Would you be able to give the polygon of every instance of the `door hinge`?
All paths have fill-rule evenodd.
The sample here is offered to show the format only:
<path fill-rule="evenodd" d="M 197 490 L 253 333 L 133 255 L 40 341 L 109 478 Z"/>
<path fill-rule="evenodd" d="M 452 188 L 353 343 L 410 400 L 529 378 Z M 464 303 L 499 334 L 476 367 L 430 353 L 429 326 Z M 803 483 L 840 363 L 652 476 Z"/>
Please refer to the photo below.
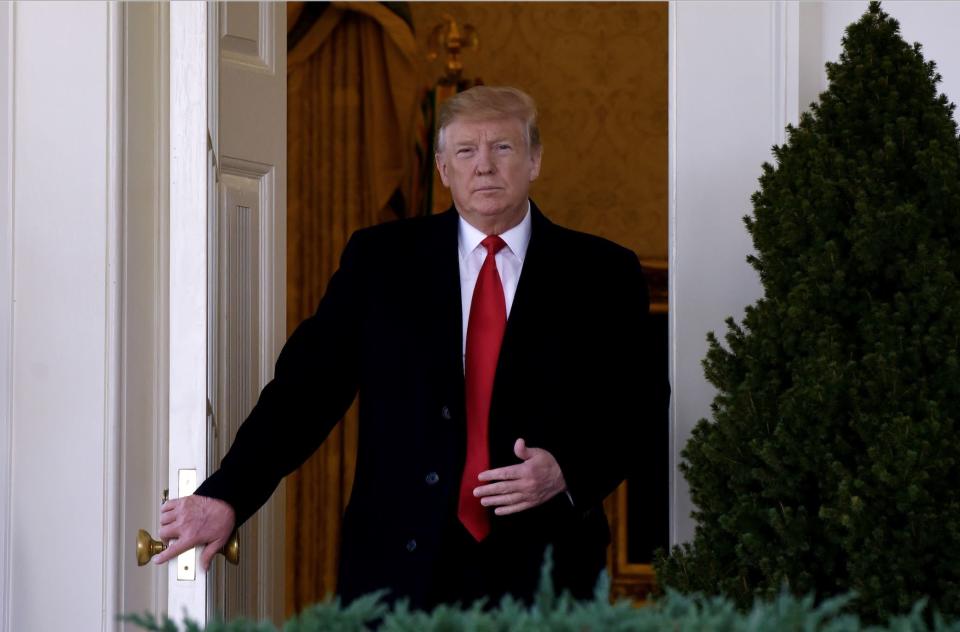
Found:
<path fill-rule="evenodd" d="M 218 428 L 214 411 L 212 404 L 209 398 L 207 398 L 207 416 L 210 421 L 211 427 L 213 433 L 214 439 L 218 439 Z"/>

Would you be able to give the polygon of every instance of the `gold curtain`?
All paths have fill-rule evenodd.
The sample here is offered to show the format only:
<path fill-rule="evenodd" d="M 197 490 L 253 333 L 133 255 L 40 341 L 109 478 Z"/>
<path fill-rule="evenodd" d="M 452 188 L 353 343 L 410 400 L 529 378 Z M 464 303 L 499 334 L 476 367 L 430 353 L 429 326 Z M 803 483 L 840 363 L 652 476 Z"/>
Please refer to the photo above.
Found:
<path fill-rule="evenodd" d="M 397 191 L 411 202 L 414 161 L 413 133 L 418 107 L 419 81 L 415 41 L 410 26 L 380 3 L 336 2 L 327 5 L 311 28 L 288 51 L 287 333 L 315 310 L 349 236 L 354 230 L 396 217 L 389 203 Z M 286 616 L 335 592 L 340 520 L 352 483 L 357 427 L 355 405 L 315 455 L 287 480 L 286 545 Z M 293 6 L 288 15 L 299 16 L 303 7 Z"/>

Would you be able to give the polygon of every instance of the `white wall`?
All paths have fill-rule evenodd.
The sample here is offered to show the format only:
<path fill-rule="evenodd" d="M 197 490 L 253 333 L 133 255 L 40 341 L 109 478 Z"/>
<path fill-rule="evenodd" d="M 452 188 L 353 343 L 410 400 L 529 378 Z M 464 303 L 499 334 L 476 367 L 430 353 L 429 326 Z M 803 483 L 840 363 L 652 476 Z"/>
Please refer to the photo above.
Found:
<path fill-rule="evenodd" d="M 671 538 L 674 543 L 689 540 L 694 532 L 687 486 L 676 467 L 691 430 L 699 419 L 708 416 L 714 390 L 704 379 L 701 361 L 707 350 L 705 336 L 708 331 L 724 332 L 723 320 L 730 315 L 741 319 L 744 307 L 760 295 L 759 279 L 744 259 L 753 248 L 741 218 L 750 211 L 750 194 L 756 189 L 761 163 L 770 158 L 770 147 L 781 140 L 786 118 L 788 31 L 784 7 L 767 2 L 675 2 L 670 7 L 671 94 L 670 167 L 671 180 L 670 259 L 672 425 Z"/>
<path fill-rule="evenodd" d="M 0 618 L 0 630 L 112 629 L 117 608 L 117 496 L 119 279 L 117 91 L 119 28 L 116 5 L 104 3 L 37 3 L 0 6 L 0 29 L 12 15 L 9 43 L 13 69 L 12 124 L 1 148 L 12 163 L 12 205 L 0 205 L 0 226 L 12 229 L 0 253 L 0 279 L 12 268 L 12 287 L 0 281 L 2 309 L 12 306 L 12 350 L 1 349 L 0 366 L 12 369 L 12 380 L 1 410 L 10 412 L 0 428 L 0 450 L 4 432 L 10 432 L 11 444 L 0 460 L 11 471 L 9 481 L 0 473 L 0 498 L 9 493 L 10 511 L 0 516 L 9 530 L 7 541 L 0 543 L 0 561 L 10 578 L 3 595 L 7 619 Z"/>
<path fill-rule="evenodd" d="M 707 349 L 704 337 L 707 331 L 725 334 L 724 319 L 729 315 L 741 321 L 744 308 L 763 293 L 757 275 L 744 261 L 753 248 L 741 218 L 751 212 L 749 196 L 757 189 L 761 163 L 772 159 L 770 147 L 784 141 L 783 128 L 826 87 L 825 61 L 837 61 L 844 29 L 867 9 L 867 1 L 818 3 L 774 2 L 673 2 L 670 7 L 671 57 L 670 175 L 671 179 L 670 255 L 672 424 L 671 461 L 673 467 L 671 536 L 674 543 L 691 539 L 694 529 L 687 486 L 677 469 L 679 454 L 697 420 L 708 415 L 715 389 L 704 380 L 701 362 Z M 936 60 L 944 79 L 941 88 L 955 103 L 960 97 L 960 48 L 956 44 L 957 27 L 960 23 L 960 2 L 883 2 L 883 9 L 899 20 L 907 42 L 921 41 L 927 58 Z"/>

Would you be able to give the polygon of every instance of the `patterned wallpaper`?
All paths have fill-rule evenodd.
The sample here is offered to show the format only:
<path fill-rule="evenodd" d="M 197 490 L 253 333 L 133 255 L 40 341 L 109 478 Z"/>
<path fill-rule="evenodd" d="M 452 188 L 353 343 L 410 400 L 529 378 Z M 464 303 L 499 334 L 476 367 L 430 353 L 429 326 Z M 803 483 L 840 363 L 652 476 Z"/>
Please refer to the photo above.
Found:
<path fill-rule="evenodd" d="M 544 153 L 542 174 L 532 187 L 532 196 L 550 218 L 565 226 L 601 235 L 633 249 L 642 259 L 667 260 L 667 123 L 668 56 L 667 6 L 665 2 L 612 3 L 506 2 L 415 2 L 410 5 L 419 44 L 425 52 L 428 33 L 447 14 L 478 29 L 481 50 L 464 52 L 465 77 L 479 77 L 488 85 L 515 85 L 531 94 L 540 108 Z M 441 62 L 428 63 L 423 56 L 429 79 L 439 78 Z"/>

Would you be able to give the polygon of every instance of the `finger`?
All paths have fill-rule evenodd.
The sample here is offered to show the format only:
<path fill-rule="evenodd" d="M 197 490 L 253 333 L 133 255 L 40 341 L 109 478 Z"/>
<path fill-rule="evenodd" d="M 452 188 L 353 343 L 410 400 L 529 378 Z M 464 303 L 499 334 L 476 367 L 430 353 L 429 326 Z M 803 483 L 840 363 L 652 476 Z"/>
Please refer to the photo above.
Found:
<path fill-rule="evenodd" d="M 218 539 L 204 546 L 201 556 L 201 564 L 204 571 L 208 570 L 214 556 L 224 545 L 226 543 L 226 539 Z"/>
<path fill-rule="evenodd" d="M 511 493 L 481 498 L 481 504 L 486 507 L 495 506 L 506 506 L 515 505 L 524 502 L 525 495 L 520 493 Z"/>
<path fill-rule="evenodd" d="M 179 538 L 181 534 L 178 526 L 170 525 L 160 527 L 158 534 L 158 538 L 166 543 L 170 540 Z"/>
<path fill-rule="evenodd" d="M 154 563 L 159 565 L 165 563 L 193 547 L 193 544 L 185 540 L 176 540 L 169 545 L 167 549 L 153 558 Z"/>
<path fill-rule="evenodd" d="M 515 480 L 521 478 L 525 471 L 521 464 L 481 472 L 478 476 L 478 480 L 482 481 L 497 480 Z"/>
<path fill-rule="evenodd" d="M 174 499 L 167 501 L 161 505 L 161 513 L 164 513 L 176 510 L 179 505 L 179 499 Z"/>
<path fill-rule="evenodd" d="M 475 497 L 480 497 L 496 495 L 520 491 L 519 490 L 519 484 L 514 481 L 506 481 L 480 486 L 474 489 L 473 493 Z"/>
<path fill-rule="evenodd" d="M 172 511 L 166 511 L 161 513 L 160 520 L 160 524 L 161 526 L 173 523 L 177 517 L 176 513 Z"/>
<path fill-rule="evenodd" d="M 517 513 L 531 508 L 535 506 L 535 503 L 529 502 L 521 502 L 516 504 L 498 507 L 494 510 L 495 515 L 502 516 Z"/>
<path fill-rule="evenodd" d="M 532 455 L 528 449 L 523 438 L 518 438 L 515 443 L 514 448 L 514 452 L 517 457 L 518 458 L 524 461 L 528 460 Z"/>

